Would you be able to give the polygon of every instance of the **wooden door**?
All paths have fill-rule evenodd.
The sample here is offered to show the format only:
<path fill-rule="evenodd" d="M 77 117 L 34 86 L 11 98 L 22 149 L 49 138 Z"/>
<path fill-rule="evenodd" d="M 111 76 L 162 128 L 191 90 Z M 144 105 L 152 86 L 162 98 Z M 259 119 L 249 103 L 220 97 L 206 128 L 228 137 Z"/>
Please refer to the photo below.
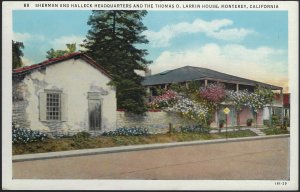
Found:
<path fill-rule="evenodd" d="M 90 99 L 89 102 L 89 129 L 92 130 L 101 130 L 101 125 L 102 121 L 101 120 L 101 100 L 97 99 Z"/>

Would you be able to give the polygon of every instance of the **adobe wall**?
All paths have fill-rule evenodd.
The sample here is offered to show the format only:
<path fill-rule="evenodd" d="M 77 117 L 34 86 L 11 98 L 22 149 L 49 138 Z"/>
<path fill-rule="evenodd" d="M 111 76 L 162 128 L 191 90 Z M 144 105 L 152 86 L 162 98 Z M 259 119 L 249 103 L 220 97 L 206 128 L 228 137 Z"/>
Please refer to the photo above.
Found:
<path fill-rule="evenodd" d="M 180 126 L 189 125 L 193 124 L 193 123 L 181 117 L 176 113 L 168 112 L 157 110 L 151 110 L 153 111 L 149 111 L 144 115 L 137 115 L 129 113 L 127 113 L 123 111 L 117 111 L 117 126 L 118 128 L 123 127 L 131 127 L 146 128 L 148 129 L 150 133 L 164 133 L 168 132 L 169 128 L 169 123 L 172 123 L 174 129 L 179 129 Z"/>

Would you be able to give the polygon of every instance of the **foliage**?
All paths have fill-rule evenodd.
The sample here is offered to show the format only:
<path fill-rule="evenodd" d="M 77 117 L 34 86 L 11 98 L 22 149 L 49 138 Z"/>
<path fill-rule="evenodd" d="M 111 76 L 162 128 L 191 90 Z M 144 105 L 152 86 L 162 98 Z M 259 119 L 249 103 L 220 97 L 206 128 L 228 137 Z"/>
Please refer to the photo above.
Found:
<path fill-rule="evenodd" d="M 281 124 L 281 120 L 279 116 L 274 114 L 271 116 L 272 124 L 272 125 L 276 127 L 276 126 L 280 126 Z"/>
<path fill-rule="evenodd" d="M 147 144 L 154 143 L 160 143 L 177 142 L 197 140 L 205 140 L 225 138 L 227 134 L 223 133 L 210 134 L 195 132 L 176 132 L 173 134 L 160 134 L 141 136 L 138 137 L 134 136 L 100 136 L 91 138 L 83 141 L 79 143 L 70 138 L 51 139 L 47 139 L 42 142 L 41 141 L 23 144 L 19 145 L 14 143 L 12 147 L 13 151 L 13 155 L 31 153 L 39 153 L 46 152 L 61 151 L 81 149 L 97 148 L 106 147 L 111 147 L 123 145 Z M 256 134 L 249 130 L 242 130 L 240 131 L 228 132 L 228 137 L 240 137 L 255 136 Z"/>
<path fill-rule="evenodd" d="M 252 120 L 254 119 L 251 118 L 247 119 L 247 125 L 249 123 L 250 124 L 254 121 Z"/>
<path fill-rule="evenodd" d="M 181 126 L 180 128 L 181 132 L 185 133 L 190 132 L 204 133 L 208 134 L 210 130 L 208 130 L 210 129 L 201 125 L 196 125 L 194 126 Z"/>
<path fill-rule="evenodd" d="M 209 103 L 200 100 L 192 99 L 192 95 L 191 94 L 189 98 L 185 93 L 181 92 L 179 93 L 173 90 L 168 90 L 163 94 L 159 96 L 153 97 L 153 101 L 149 102 L 148 106 L 153 109 L 162 109 L 166 111 L 179 113 L 181 115 L 186 118 L 202 124 L 205 123 L 205 124 L 209 124 L 212 118 L 209 112 L 210 111 L 209 107 Z M 176 90 L 180 91 L 179 89 Z"/>
<path fill-rule="evenodd" d="M 224 119 L 220 119 L 219 121 L 219 125 L 221 125 L 221 126 L 225 124 L 225 120 Z"/>
<path fill-rule="evenodd" d="M 211 102 L 215 105 L 217 105 L 223 101 L 224 101 L 226 97 L 226 93 L 224 84 L 218 83 L 211 83 L 213 84 L 209 84 L 205 87 L 201 87 L 200 89 L 200 93 L 201 97 L 202 97 Z"/>
<path fill-rule="evenodd" d="M 191 98 L 182 97 L 181 98 L 177 100 L 177 102 L 173 105 L 166 108 L 166 111 L 175 112 L 176 112 L 182 115 L 182 116 L 195 121 L 198 123 L 206 123 L 208 119 L 209 108 L 203 104 L 190 99 Z"/>
<path fill-rule="evenodd" d="M 272 90 L 270 89 L 259 86 L 255 89 L 254 93 L 250 93 L 248 100 L 249 100 L 247 104 L 248 104 L 249 107 L 253 109 L 256 114 L 259 108 L 260 109 L 267 105 L 267 104 L 271 104 L 274 98 L 274 94 Z"/>
<path fill-rule="evenodd" d="M 236 110 L 236 111 L 240 112 L 243 108 L 245 106 L 248 104 L 249 98 L 250 93 L 246 90 L 242 90 L 238 91 L 227 91 L 226 93 L 227 97 L 227 101 L 231 102 L 234 106 Z"/>
<path fill-rule="evenodd" d="M 46 58 L 49 59 L 50 59 L 62 56 L 67 54 L 74 53 L 76 50 L 76 43 L 71 43 L 73 44 L 66 44 L 67 48 L 67 50 L 55 50 L 52 48 L 48 51 L 47 52 Z"/>
<path fill-rule="evenodd" d="M 199 82 L 195 81 L 190 81 L 192 82 L 186 82 L 184 85 L 179 83 L 172 83 L 169 88 L 169 89 L 174 91 L 185 95 L 189 97 L 193 96 L 193 95 L 199 91 L 200 87 L 200 86 Z"/>
<path fill-rule="evenodd" d="M 290 121 L 288 117 L 284 117 L 283 122 L 284 120 L 284 126 L 289 127 L 290 125 Z"/>
<path fill-rule="evenodd" d="M 35 131 L 22 128 L 14 128 L 13 126 L 12 133 L 12 143 L 15 144 L 23 144 L 33 142 L 42 141 L 47 138 L 47 136 L 46 134 L 39 131 Z"/>
<path fill-rule="evenodd" d="M 271 89 L 262 87 L 263 86 L 259 86 L 255 89 L 254 93 L 258 95 L 259 95 L 260 99 L 263 101 L 264 105 L 267 104 L 271 104 L 273 102 L 275 94 Z"/>
<path fill-rule="evenodd" d="M 105 132 L 101 135 L 106 136 L 135 136 L 148 135 L 149 133 L 148 134 L 148 129 L 142 128 L 133 127 L 135 128 L 130 128 L 122 127 L 124 128 L 119 128 L 114 131 L 111 131 Z"/>
<path fill-rule="evenodd" d="M 19 68 L 23 66 L 23 61 L 22 63 L 21 57 L 24 56 L 22 49 L 24 49 L 24 45 L 23 42 L 19 42 L 15 41 L 12 40 L 12 69 L 14 69 Z"/>
<path fill-rule="evenodd" d="M 137 48 L 138 45 L 148 43 L 147 37 L 141 33 L 147 29 L 142 22 L 143 17 L 145 17 L 148 11 L 136 10 L 129 11 L 127 10 L 97 10 L 92 12 L 88 22 L 91 27 L 82 45 L 86 50 L 85 52 L 97 62 L 103 66 L 112 76 L 112 81 L 110 84 L 116 86 L 117 96 L 117 107 L 133 113 L 141 114 L 147 110 L 144 99 L 146 95 L 146 90 L 141 84 L 143 78 L 135 73 L 134 70 L 144 70 L 150 62 L 144 58 L 148 54 L 147 50 Z"/>
<path fill-rule="evenodd" d="M 83 131 L 81 132 L 79 132 L 72 136 L 72 138 L 76 141 L 82 140 L 86 140 L 90 138 L 91 134 L 87 132 Z"/>
<path fill-rule="evenodd" d="M 253 121 L 252 117 L 251 119 L 250 117 L 249 120 L 248 118 L 246 122 L 247 126 L 251 126 Z"/>
<path fill-rule="evenodd" d="M 263 129 L 262 131 L 267 135 L 272 135 L 285 134 L 289 134 L 289 131 L 285 130 L 286 129 L 276 128 L 269 128 L 267 129 Z"/>
<path fill-rule="evenodd" d="M 177 100 L 181 98 L 181 96 L 176 92 L 171 90 L 167 90 L 166 92 L 161 95 L 153 97 L 153 99 L 152 101 L 148 103 L 148 107 L 150 107 L 152 109 L 162 109 L 169 106 L 173 106 L 177 101 Z"/>

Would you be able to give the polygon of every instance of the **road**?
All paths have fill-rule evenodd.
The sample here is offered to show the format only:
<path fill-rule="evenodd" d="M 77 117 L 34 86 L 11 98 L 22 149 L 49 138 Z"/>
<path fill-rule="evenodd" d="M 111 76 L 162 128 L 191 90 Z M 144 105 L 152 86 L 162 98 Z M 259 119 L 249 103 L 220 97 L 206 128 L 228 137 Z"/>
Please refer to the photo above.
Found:
<path fill-rule="evenodd" d="M 111 179 L 144 179 L 163 180 L 167 179 L 176 180 L 178 179 L 183 180 L 232 180 L 248 180 L 252 179 L 259 180 L 264 179 L 273 180 L 289 179 L 289 138 L 274 138 L 269 139 L 235 142 L 207 144 L 159 149 L 125 152 L 61 158 L 18 162 L 13 163 L 13 178 L 16 179 Z"/>

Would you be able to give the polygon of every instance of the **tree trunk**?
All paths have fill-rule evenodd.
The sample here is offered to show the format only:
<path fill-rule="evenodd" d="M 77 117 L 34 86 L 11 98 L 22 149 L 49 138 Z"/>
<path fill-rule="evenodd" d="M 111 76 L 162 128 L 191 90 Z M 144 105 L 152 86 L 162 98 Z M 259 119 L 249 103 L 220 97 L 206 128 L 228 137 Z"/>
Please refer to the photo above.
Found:
<path fill-rule="evenodd" d="M 219 132 L 221 132 L 221 130 L 219 122 L 218 110 L 218 106 L 216 106 L 216 122 L 218 129 L 219 127 Z"/>
<path fill-rule="evenodd" d="M 258 112 L 255 112 L 255 117 L 256 125 L 256 129 L 258 126 L 258 122 L 257 124 L 258 121 L 258 117 L 257 119 L 258 115 Z"/>
<path fill-rule="evenodd" d="M 237 109 L 236 113 L 237 117 L 237 124 L 239 131 L 240 129 L 240 113 Z"/>

